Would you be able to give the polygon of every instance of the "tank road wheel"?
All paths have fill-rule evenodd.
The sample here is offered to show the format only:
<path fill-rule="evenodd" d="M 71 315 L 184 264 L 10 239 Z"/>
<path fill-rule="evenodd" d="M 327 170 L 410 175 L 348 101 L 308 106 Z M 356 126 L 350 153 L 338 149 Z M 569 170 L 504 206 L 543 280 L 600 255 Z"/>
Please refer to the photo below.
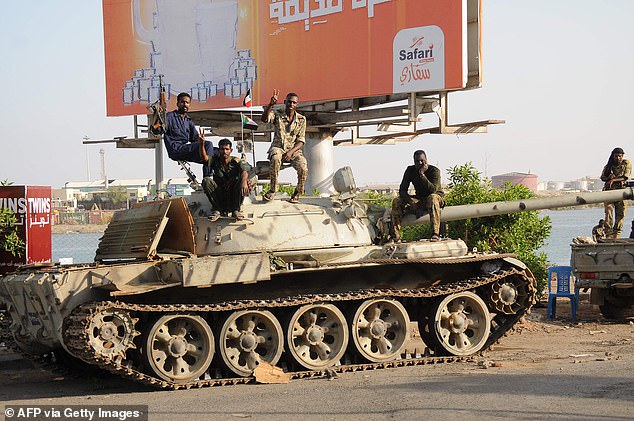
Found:
<path fill-rule="evenodd" d="M 220 331 L 218 349 L 224 363 L 232 372 L 240 376 L 249 376 L 262 360 L 274 365 L 278 362 L 283 350 L 283 334 L 281 326 L 276 317 L 268 311 L 246 310 L 233 313 L 227 318 Z"/>
<path fill-rule="evenodd" d="M 520 309 L 529 307 L 529 294 L 526 283 L 522 279 L 516 278 L 499 280 L 490 285 L 489 298 L 493 308 L 499 312 L 506 314 L 516 314 Z"/>
<path fill-rule="evenodd" d="M 300 307 L 291 317 L 287 331 L 288 350 L 297 363 L 310 370 L 318 370 L 332 366 L 338 362 L 343 355 L 348 343 L 348 326 L 344 316 L 338 308 L 331 304 L 315 304 Z"/>
<path fill-rule="evenodd" d="M 454 355 L 469 355 L 480 351 L 485 344 L 489 336 L 491 320 L 487 306 L 481 298 L 472 292 L 465 291 L 446 296 L 439 304 L 435 312 L 433 322 L 435 335 L 439 345 L 447 353 Z"/>
<path fill-rule="evenodd" d="M 156 321 L 149 331 L 145 343 L 145 358 L 152 372 L 162 379 L 179 383 L 184 383 L 198 379 L 208 368 L 214 354 L 214 341 L 213 334 L 208 324 L 202 317 L 194 315 L 175 314 L 163 316 Z"/>
<path fill-rule="evenodd" d="M 392 360 L 398 356 L 408 337 L 409 317 L 404 307 L 398 301 L 380 299 L 376 300 L 367 300 L 361 304 L 355 314 L 351 327 L 352 339 L 356 348 L 363 357 L 372 362 L 380 362 Z"/>
<path fill-rule="evenodd" d="M 90 321 L 89 328 L 89 338 L 90 344 L 95 351 L 100 355 L 113 358 L 118 356 L 125 358 L 126 351 L 130 348 L 136 349 L 136 345 L 133 342 L 135 337 L 141 334 L 135 330 L 135 325 L 138 319 L 134 318 L 126 311 L 115 309 L 105 309 L 93 315 Z"/>

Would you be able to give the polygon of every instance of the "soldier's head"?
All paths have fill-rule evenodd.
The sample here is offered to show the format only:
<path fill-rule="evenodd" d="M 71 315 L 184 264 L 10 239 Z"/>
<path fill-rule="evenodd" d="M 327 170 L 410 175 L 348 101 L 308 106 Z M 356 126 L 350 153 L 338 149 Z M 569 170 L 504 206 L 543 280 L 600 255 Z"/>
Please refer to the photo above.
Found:
<path fill-rule="evenodd" d="M 611 153 L 611 157 L 614 163 L 614 164 L 618 165 L 622 162 L 624 154 L 624 152 L 622 148 L 618 147 L 613 149 Z"/>
<path fill-rule="evenodd" d="M 604 219 L 600 219 L 598 224 L 600 227 L 604 227 L 605 225 L 605 221 Z"/>
<path fill-rule="evenodd" d="M 232 143 L 229 139 L 225 138 L 224 138 L 219 141 L 218 146 L 219 152 L 221 156 L 226 157 L 230 156 L 232 152 Z"/>
<path fill-rule="evenodd" d="M 290 115 L 295 111 L 299 101 L 299 98 L 297 94 L 293 92 L 289 92 L 291 93 L 288 93 L 285 99 L 285 111 L 287 115 Z"/>
<path fill-rule="evenodd" d="M 427 160 L 426 153 L 422 150 L 418 150 L 414 152 L 413 160 L 414 158 L 414 164 L 416 167 L 418 169 L 426 165 L 428 161 Z"/>
<path fill-rule="evenodd" d="M 189 109 L 191 101 L 191 97 L 188 93 L 184 92 L 182 92 L 178 94 L 177 99 L 177 107 L 178 111 L 182 114 L 187 112 Z"/>

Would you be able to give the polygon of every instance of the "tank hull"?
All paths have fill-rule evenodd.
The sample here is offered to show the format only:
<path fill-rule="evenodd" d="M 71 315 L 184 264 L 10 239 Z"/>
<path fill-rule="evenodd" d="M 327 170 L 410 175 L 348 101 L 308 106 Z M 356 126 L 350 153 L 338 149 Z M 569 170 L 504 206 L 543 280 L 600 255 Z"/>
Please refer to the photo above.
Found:
<path fill-rule="evenodd" d="M 252 381 L 259 365 L 281 366 L 289 377 L 301 377 L 336 371 L 449 361 L 479 353 L 500 337 L 535 303 L 535 279 L 528 269 L 511 255 L 468 253 L 462 240 L 422 241 L 376 245 L 376 217 L 354 202 L 338 203 L 317 199 L 299 203 L 245 204 L 246 221 L 225 218 L 211 222 L 198 195 L 187 203 L 181 199 L 151 203 L 116 215 L 101 239 L 94 265 L 28 267 L 0 279 L 0 297 L 11 317 L 10 333 L 23 352 L 35 354 L 63 352 L 92 365 L 156 387 L 175 389 Z"/>

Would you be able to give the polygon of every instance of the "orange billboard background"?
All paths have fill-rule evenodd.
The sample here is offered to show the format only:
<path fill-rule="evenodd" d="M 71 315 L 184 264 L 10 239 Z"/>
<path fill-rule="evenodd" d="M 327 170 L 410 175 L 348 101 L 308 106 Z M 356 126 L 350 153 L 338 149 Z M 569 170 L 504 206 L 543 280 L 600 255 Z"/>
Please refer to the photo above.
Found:
<path fill-rule="evenodd" d="M 463 0 L 110 0 L 103 0 L 107 111 L 109 116 L 145 114 L 147 105 L 158 97 L 159 73 L 170 94 L 170 107 L 175 106 L 175 95 L 182 91 L 192 94 L 192 110 L 214 109 L 240 106 L 246 90 L 251 88 L 254 105 L 266 104 L 274 88 L 283 92 L 298 92 L 301 101 L 317 101 L 385 95 L 407 90 L 426 91 L 464 89 L 466 80 L 465 48 L 466 12 Z M 398 83 L 408 76 L 413 84 Z"/>

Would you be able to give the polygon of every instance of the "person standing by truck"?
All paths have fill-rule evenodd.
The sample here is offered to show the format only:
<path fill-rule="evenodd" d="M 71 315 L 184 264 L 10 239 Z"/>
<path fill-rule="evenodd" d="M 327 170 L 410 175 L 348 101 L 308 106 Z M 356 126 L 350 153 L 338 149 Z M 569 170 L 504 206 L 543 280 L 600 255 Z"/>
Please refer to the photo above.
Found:
<path fill-rule="evenodd" d="M 612 190 L 624 188 L 627 180 L 631 175 L 632 166 L 629 160 L 623 158 L 624 152 L 622 148 L 618 147 L 613 149 L 607 163 L 604 167 L 600 179 L 605 182 L 603 190 Z M 607 238 L 619 238 L 621 234 L 623 226 L 626 209 L 625 201 L 621 200 L 616 202 L 606 202 L 604 206 L 605 208 L 605 219 L 607 227 Z"/>

